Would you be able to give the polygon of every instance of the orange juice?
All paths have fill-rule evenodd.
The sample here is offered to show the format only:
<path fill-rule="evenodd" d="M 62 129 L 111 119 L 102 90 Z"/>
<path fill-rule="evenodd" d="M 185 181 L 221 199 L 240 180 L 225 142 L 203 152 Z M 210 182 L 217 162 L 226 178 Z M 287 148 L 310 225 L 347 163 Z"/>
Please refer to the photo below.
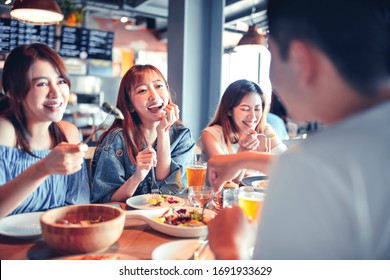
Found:
<path fill-rule="evenodd" d="M 260 192 L 252 191 L 243 191 L 241 189 L 238 198 L 238 203 L 239 207 L 243 210 L 245 216 L 249 219 L 255 221 L 257 221 L 260 214 L 263 201 L 264 194 Z"/>
<path fill-rule="evenodd" d="M 188 184 L 188 186 L 195 186 L 203 187 L 205 184 L 207 167 L 202 165 L 195 165 L 191 166 L 187 166 L 186 169 Z"/>

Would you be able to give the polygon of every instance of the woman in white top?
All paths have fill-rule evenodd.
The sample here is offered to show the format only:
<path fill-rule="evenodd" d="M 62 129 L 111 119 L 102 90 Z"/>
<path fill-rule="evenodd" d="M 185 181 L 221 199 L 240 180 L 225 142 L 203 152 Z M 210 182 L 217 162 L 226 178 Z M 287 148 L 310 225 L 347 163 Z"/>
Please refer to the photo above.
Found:
<path fill-rule="evenodd" d="M 265 103 L 264 95 L 258 84 L 244 79 L 235 81 L 228 86 L 223 95 L 220 102 L 216 113 L 213 119 L 208 126 L 203 130 L 198 143 L 202 151 L 202 159 L 206 160 L 211 157 L 216 155 L 237 153 L 247 151 L 271 152 L 271 154 L 278 154 L 286 150 L 287 148 L 276 134 L 271 126 L 266 124 Z M 270 145 L 266 143 L 265 138 L 270 138 Z"/>

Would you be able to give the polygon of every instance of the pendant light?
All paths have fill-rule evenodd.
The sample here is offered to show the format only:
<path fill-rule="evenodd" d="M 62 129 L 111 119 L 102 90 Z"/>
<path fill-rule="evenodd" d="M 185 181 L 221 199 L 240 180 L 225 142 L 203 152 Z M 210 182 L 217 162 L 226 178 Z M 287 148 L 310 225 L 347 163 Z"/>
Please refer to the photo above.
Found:
<path fill-rule="evenodd" d="M 62 21 L 64 17 L 58 4 L 55 0 L 16 0 L 10 12 L 11 17 L 22 22 L 29 23 L 36 25 L 46 25 L 57 24 Z"/>
<path fill-rule="evenodd" d="M 259 49 L 263 47 L 264 47 L 266 41 L 265 36 L 259 33 L 258 32 L 258 28 L 254 25 L 250 25 L 252 26 L 249 26 L 248 30 L 243 36 L 238 43 L 236 48 L 234 49 L 236 50 L 249 49 L 247 48 Z"/>
<path fill-rule="evenodd" d="M 266 43 L 266 39 L 264 35 L 260 34 L 257 27 L 254 23 L 253 18 L 253 14 L 255 11 L 255 6 L 252 7 L 251 16 L 251 24 L 248 28 L 248 30 L 239 41 L 237 45 L 234 49 L 236 51 L 252 51 L 250 50 L 257 51 L 261 51 L 262 48 L 265 48 Z"/>

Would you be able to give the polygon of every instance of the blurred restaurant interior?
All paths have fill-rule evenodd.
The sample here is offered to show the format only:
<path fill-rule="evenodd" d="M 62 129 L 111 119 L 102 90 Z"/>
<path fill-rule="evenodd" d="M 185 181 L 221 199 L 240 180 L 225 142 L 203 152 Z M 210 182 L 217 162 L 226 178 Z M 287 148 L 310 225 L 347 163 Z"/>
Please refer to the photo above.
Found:
<path fill-rule="evenodd" d="M 0 4 L 0 27 L 2 31 L 0 46 L 0 72 L 7 54 L 13 46 L 43 40 L 54 48 L 63 58 L 71 75 L 72 87 L 72 96 L 65 118 L 75 123 L 82 131 L 84 136 L 88 135 L 93 127 L 97 125 L 104 119 L 105 113 L 100 110 L 100 105 L 105 101 L 111 104 L 115 104 L 121 76 L 134 64 L 154 64 L 165 74 L 174 93 L 174 100 L 181 110 L 181 120 L 191 129 L 194 139 L 198 138 L 202 129 L 206 126 L 214 114 L 220 97 L 227 86 L 236 79 L 247 79 L 259 83 L 267 98 L 267 102 L 271 101 L 272 87 L 268 77 L 270 54 L 266 47 L 267 21 L 265 13 L 266 0 L 110 0 L 57 0 L 65 19 L 57 25 L 37 26 L 29 29 L 22 23 L 11 20 L 10 12 L 15 0 L 2 0 Z M 257 32 L 261 42 L 255 51 L 241 50 L 236 46 L 248 29 Z M 301 124 L 291 123 L 287 126 L 291 137 L 318 128 L 318 124 L 314 122 Z M 87 50 L 80 40 L 82 32 L 87 32 L 89 46 Z M 12 24 L 18 24 L 17 32 L 9 31 Z M 42 34 L 49 34 L 45 40 Z"/>

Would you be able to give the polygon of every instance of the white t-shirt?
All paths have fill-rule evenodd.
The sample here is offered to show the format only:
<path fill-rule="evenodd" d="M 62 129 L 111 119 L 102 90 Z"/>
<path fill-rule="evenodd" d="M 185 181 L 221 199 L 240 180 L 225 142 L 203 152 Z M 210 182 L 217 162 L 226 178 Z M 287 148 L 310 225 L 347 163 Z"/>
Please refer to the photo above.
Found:
<path fill-rule="evenodd" d="M 271 169 L 271 178 L 263 207 L 254 255 L 254 259 L 390 259 L 390 101 L 347 119 L 314 135 L 282 154 Z"/>

